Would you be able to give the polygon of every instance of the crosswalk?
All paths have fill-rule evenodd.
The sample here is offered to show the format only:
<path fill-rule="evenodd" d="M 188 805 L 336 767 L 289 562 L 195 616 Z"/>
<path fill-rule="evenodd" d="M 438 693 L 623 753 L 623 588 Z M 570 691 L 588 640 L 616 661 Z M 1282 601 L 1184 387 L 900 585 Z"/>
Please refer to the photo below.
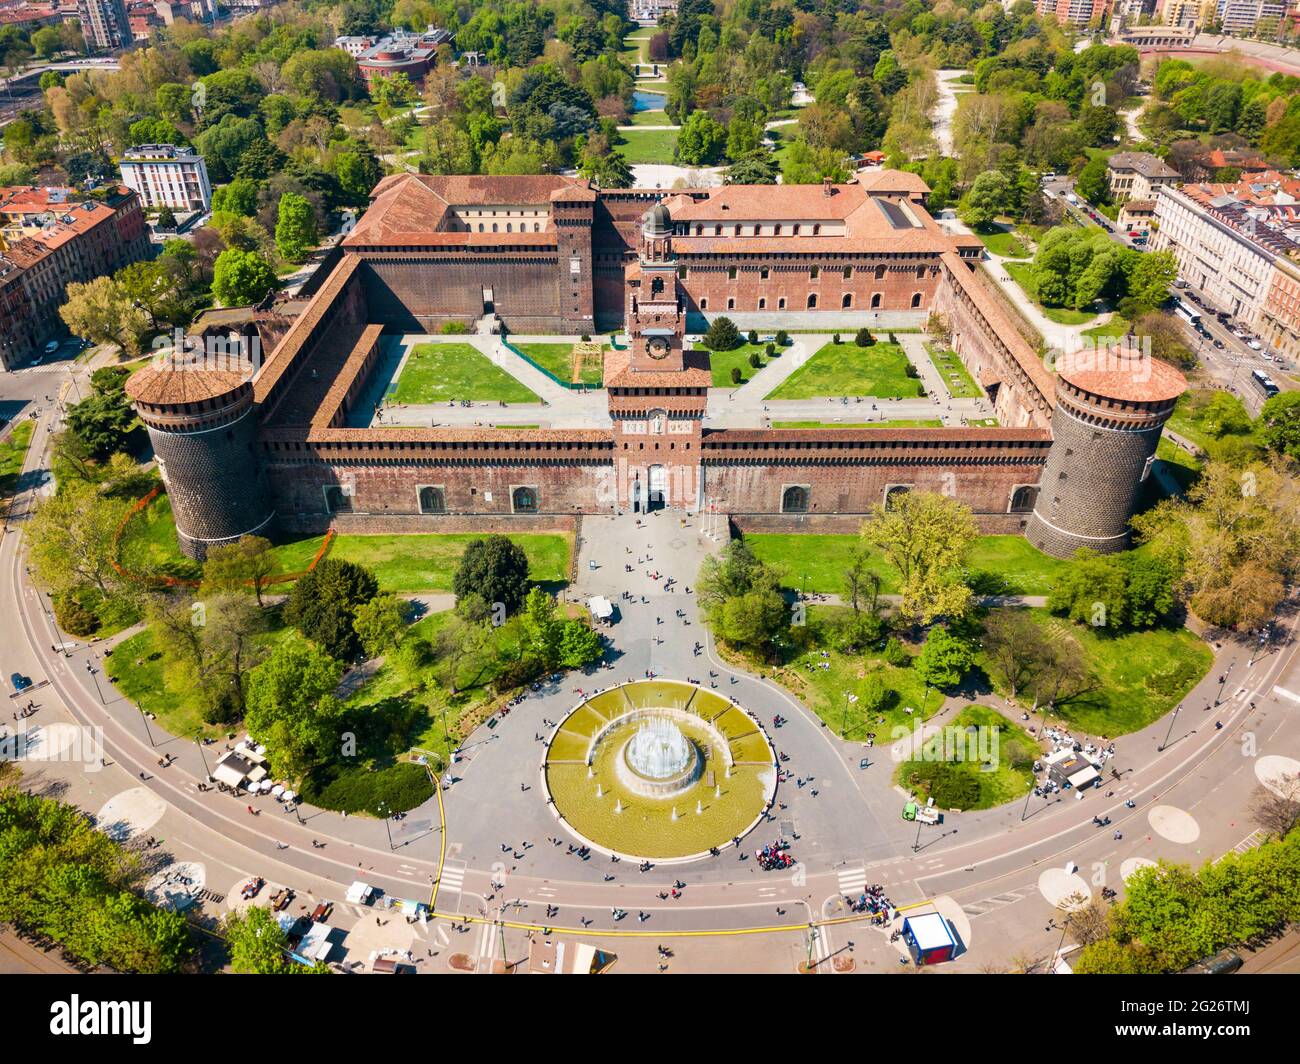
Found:
<path fill-rule="evenodd" d="M 440 893 L 444 891 L 449 891 L 460 893 L 463 889 L 466 867 L 464 863 L 449 863 L 443 865 L 441 878 L 438 885 Z"/>
<path fill-rule="evenodd" d="M 843 870 L 838 874 L 839 892 L 843 895 L 859 894 L 864 891 L 867 883 L 867 876 L 865 867 L 860 866 L 856 868 Z"/>
<path fill-rule="evenodd" d="M 1259 846 L 1267 837 L 1266 833 L 1261 830 L 1255 830 L 1233 847 L 1233 851 L 1239 854 L 1243 854 Z"/>
<path fill-rule="evenodd" d="M 1001 894 L 962 906 L 963 911 L 970 917 L 975 917 L 1020 901 L 1037 891 L 1036 886 L 1029 886 L 1012 890 Z"/>

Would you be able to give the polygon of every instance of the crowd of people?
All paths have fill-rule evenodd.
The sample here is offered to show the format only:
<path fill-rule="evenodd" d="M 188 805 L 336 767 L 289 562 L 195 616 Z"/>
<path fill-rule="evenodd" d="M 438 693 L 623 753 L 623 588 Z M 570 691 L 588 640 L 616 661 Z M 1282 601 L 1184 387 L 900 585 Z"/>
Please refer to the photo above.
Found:
<path fill-rule="evenodd" d="M 755 856 L 761 869 L 767 871 L 786 869 L 794 866 L 797 862 L 793 855 L 789 852 L 789 843 L 784 839 L 779 839 L 775 842 L 770 844 L 755 852 Z"/>
<path fill-rule="evenodd" d="M 897 915 L 896 907 L 884 892 L 884 888 L 878 884 L 874 884 L 856 898 L 846 895 L 844 899 L 853 913 L 871 913 L 872 923 L 886 924 Z"/>

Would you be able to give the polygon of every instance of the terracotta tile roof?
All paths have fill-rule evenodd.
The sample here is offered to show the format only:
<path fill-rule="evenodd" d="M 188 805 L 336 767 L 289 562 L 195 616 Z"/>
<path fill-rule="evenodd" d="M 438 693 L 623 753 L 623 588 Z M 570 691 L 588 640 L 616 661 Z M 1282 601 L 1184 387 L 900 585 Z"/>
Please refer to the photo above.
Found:
<path fill-rule="evenodd" d="M 357 428 L 328 428 L 312 431 L 307 441 L 314 445 L 325 446 L 333 444 L 408 444 L 432 446 L 445 445 L 452 447 L 469 443 L 547 445 L 562 446 L 566 444 L 596 445 L 613 450 L 612 433 L 606 429 L 517 429 L 485 427 L 459 428 L 379 427 Z"/>
<path fill-rule="evenodd" d="M 913 196 L 929 195 L 930 188 L 919 175 L 906 171 L 890 169 L 866 169 L 858 172 L 855 177 L 855 182 L 869 192 L 882 193 L 898 193 Z"/>
<path fill-rule="evenodd" d="M 155 360 L 128 378 L 125 386 L 126 394 L 134 401 L 145 404 L 162 406 L 199 403 L 235 393 L 248 384 L 254 372 L 251 364 L 241 368 L 211 368 L 196 360 L 182 356 L 174 359 L 169 356 Z"/>
<path fill-rule="evenodd" d="M 859 208 L 868 197 L 863 188 L 858 184 L 830 185 L 830 196 L 822 185 L 728 185 L 710 189 L 708 197 L 697 201 L 684 196 L 673 197 L 667 203 L 674 222 L 684 222 L 725 220 L 731 222 L 778 221 L 805 219 L 812 221 L 843 220 Z"/>
<path fill-rule="evenodd" d="M 1182 372 L 1169 363 L 1145 356 L 1138 350 L 1117 345 L 1112 347 L 1085 348 L 1058 358 L 1056 368 L 1059 375 L 1070 384 L 1089 393 L 1123 401 L 1153 403 L 1166 402 L 1177 398 L 1187 389 L 1188 383 Z"/>
<path fill-rule="evenodd" d="M 606 388 L 709 388 L 712 383 L 709 352 L 704 350 L 693 350 L 685 352 L 685 371 L 635 371 L 630 368 L 631 352 L 626 350 L 611 350 L 604 355 L 604 383 Z"/>

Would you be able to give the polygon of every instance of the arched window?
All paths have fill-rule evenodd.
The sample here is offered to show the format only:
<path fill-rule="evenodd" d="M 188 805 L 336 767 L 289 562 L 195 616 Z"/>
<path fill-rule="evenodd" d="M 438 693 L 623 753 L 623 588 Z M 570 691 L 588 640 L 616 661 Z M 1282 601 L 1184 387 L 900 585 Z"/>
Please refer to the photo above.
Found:
<path fill-rule="evenodd" d="M 1016 489 L 1012 496 L 1010 507 L 1010 512 L 1017 513 L 1025 513 L 1032 512 L 1036 503 L 1039 488 L 1032 486 L 1023 486 Z"/>
<path fill-rule="evenodd" d="M 917 268 L 917 279 L 923 279 L 926 275 L 926 266 L 921 266 Z"/>
<path fill-rule="evenodd" d="M 765 280 L 769 279 L 769 267 L 762 267 L 760 270 L 760 280 Z"/>
<path fill-rule="evenodd" d="M 491 226 L 491 230 L 494 234 L 498 232 L 498 224 L 494 221 Z"/>
<path fill-rule="evenodd" d="M 439 488 L 428 486 L 419 488 L 419 504 L 420 512 L 424 514 L 442 514 L 446 512 L 444 492 Z"/>
<path fill-rule="evenodd" d="M 786 308 L 786 301 L 785 297 L 780 297 L 778 300 L 778 309 L 782 309 L 782 310 Z"/>
<path fill-rule="evenodd" d="M 842 297 L 842 308 L 850 308 L 852 304 L 852 293 L 845 293 Z"/>
<path fill-rule="evenodd" d="M 875 269 L 875 279 L 879 280 L 885 278 L 885 267 L 882 265 L 878 265 Z"/>
<path fill-rule="evenodd" d="M 708 301 L 707 297 L 702 297 L 699 301 L 699 306 L 701 311 L 705 311 L 708 307 Z"/>
<path fill-rule="evenodd" d="M 886 490 L 884 502 L 886 510 L 892 510 L 897 499 L 911 490 L 909 485 L 896 485 L 890 487 Z"/>
<path fill-rule="evenodd" d="M 844 279 L 850 279 L 852 276 L 852 266 L 845 266 L 842 271 L 842 275 Z"/>
<path fill-rule="evenodd" d="M 538 500 L 536 490 L 530 487 L 519 487 L 512 490 L 512 508 L 515 513 L 536 513 L 538 508 Z"/>
<path fill-rule="evenodd" d="M 918 292 L 912 295 L 911 303 L 911 307 L 915 309 L 921 307 L 922 294 Z"/>
<path fill-rule="evenodd" d="M 881 293 L 872 293 L 871 302 L 871 308 L 876 309 L 880 307 L 881 303 Z"/>
<path fill-rule="evenodd" d="M 508 233 L 512 232 L 512 223 L 507 222 L 505 231 Z"/>
<path fill-rule="evenodd" d="M 810 293 L 807 298 L 807 309 L 815 309 L 817 306 L 817 297 L 816 293 Z"/>
<path fill-rule="evenodd" d="M 480 232 L 484 232 L 484 223 L 480 222 L 478 224 L 478 231 Z"/>
<path fill-rule="evenodd" d="M 795 486 L 785 487 L 782 496 L 782 513 L 803 513 L 808 511 L 809 505 L 809 492 L 807 486 Z"/>

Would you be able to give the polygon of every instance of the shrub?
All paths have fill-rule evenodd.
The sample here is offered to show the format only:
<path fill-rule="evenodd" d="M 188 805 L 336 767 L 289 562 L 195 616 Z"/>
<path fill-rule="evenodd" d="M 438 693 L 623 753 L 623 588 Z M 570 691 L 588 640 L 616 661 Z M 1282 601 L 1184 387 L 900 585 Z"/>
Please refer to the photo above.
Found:
<path fill-rule="evenodd" d="M 834 333 L 832 338 L 833 344 L 838 345 L 842 342 L 840 333 Z"/>
<path fill-rule="evenodd" d="M 791 343 L 791 339 L 788 333 L 784 330 L 779 330 L 776 334 L 775 341 L 778 346 L 787 346 Z"/>
<path fill-rule="evenodd" d="M 887 663 L 896 667 L 906 667 L 911 664 L 912 658 L 900 641 L 895 637 L 891 637 L 887 642 L 883 650 L 882 656 Z"/>
<path fill-rule="evenodd" d="M 84 638 L 92 636 L 99 628 L 99 619 L 79 599 L 75 590 L 54 597 L 52 601 L 54 615 L 60 629 L 69 635 Z"/>
<path fill-rule="evenodd" d="M 580 336 L 580 340 L 585 343 L 591 341 L 591 335 L 583 332 Z"/>
<path fill-rule="evenodd" d="M 765 356 L 770 359 L 776 356 L 776 345 L 770 342 L 765 345 Z"/>
<path fill-rule="evenodd" d="M 864 347 L 871 346 L 874 341 L 869 330 L 865 327 L 859 329 L 855 335 L 855 342 L 857 346 Z"/>
<path fill-rule="evenodd" d="M 888 339 L 889 343 L 893 344 L 897 344 L 897 339 L 895 334 L 892 331 L 888 333 Z"/>
<path fill-rule="evenodd" d="M 751 367 L 755 369 L 758 369 L 762 367 L 762 360 L 757 352 L 751 352 L 748 357 L 748 362 Z"/>
<path fill-rule="evenodd" d="M 731 380 L 732 383 L 738 385 L 742 382 L 743 377 L 740 368 L 733 366 L 730 372 Z"/>
<path fill-rule="evenodd" d="M 467 323 L 458 321 L 449 321 L 442 324 L 440 328 L 440 332 L 445 335 L 463 335 L 470 333 L 470 328 Z"/>
<path fill-rule="evenodd" d="M 757 330 L 751 329 L 748 334 L 747 339 L 750 344 L 758 344 L 758 335 Z"/>
<path fill-rule="evenodd" d="M 906 366 L 905 371 L 906 376 L 912 379 L 919 379 L 919 373 L 916 367 L 909 362 Z"/>
<path fill-rule="evenodd" d="M 732 350 L 741 345 L 741 337 L 733 321 L 724 315 L 713 320 L 705 334 L 703 340 L 704 346 L 713 351 L 723 351 Z"/>
<path fill-rule="evenodd" d="M 373 770 L 364 765 L 330 766 L 313 773 L 302 782 L 302 796 L 308 803 L 333 810 L 374 815 L 381 805 L 391 812 L 403 812 L 418 806 L 432 797 L 434 792 L 426 767 L 413 762 L 401 762 L 390 766 Z"/>

